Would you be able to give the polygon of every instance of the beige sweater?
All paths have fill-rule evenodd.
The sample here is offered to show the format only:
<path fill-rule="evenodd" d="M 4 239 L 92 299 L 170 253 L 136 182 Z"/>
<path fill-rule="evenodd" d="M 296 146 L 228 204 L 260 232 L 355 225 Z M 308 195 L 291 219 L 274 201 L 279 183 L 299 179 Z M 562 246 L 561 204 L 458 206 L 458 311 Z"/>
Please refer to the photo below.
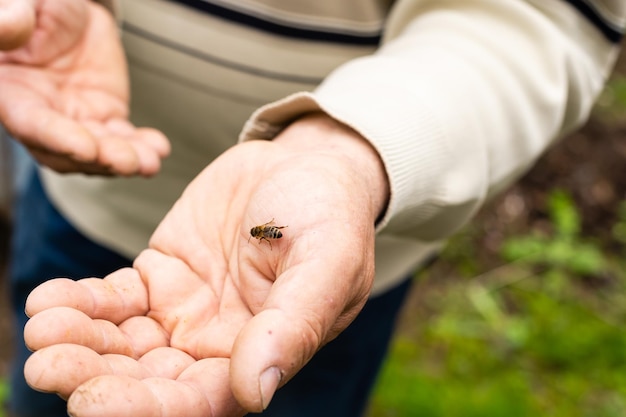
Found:
<path fill-rule="evenodd" d="M 86 236 L 131 258 L 148 245 L 149 236 L 187 184 L 209 162 L 239 139 L 272 138 L 284 125 L 305 112 L 318 108 L 359 131 L 379 151 L 389 176 L 391 196 L 387 212 L 377 231 L 375 295 L 391 287 L 441 247 L 443 241 L 467 223 L 487 198 L 505 188 L 525 172 L 551 143 L 584 122 L 612 67 L 626 14 L 622 1 L 500 0 L 318 0 L 312 1 L 266 0 L 119 0 L 116 7 L 129 60 L 132 89 L 132 121 L 161 129 L 171 139 L 173 152 L 155 179 L 110 179 L 44 172 L 44 184 L 57 208 Z"/>

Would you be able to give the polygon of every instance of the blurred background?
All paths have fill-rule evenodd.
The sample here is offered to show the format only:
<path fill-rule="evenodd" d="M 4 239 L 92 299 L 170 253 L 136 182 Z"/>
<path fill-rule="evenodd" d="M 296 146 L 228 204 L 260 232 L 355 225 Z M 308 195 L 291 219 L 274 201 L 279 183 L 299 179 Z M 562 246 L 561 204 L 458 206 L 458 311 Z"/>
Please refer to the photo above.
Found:
<path fill-rule="evenodd" d="M 475 221 L 454 237 L 437 263 L 418 277 L 409 302 L 399 323 L 395 340 L 378 384 L 368 417 L 416 416 L 425 417 L 624 417 L 626 411 L 626 59 L 622 58 L 586 126 L 551 149 L 521 181 L 483 209 Z"/>
<path fill-rule="evenodd" d="M 396 335 L 377 387 L 367 417 L 514 417 L 521 416 L 568 417 L 626 417 L 626 59 L 621 59 L 587 126 L 552 148 L 520 182 L 486 206 L 472 223 L 452 239 L 441 258 L 428 270 L 420 274 L 398 325 Z M 15 178 L 15 147 L 0 139 L 0 405 L 7 396 L 11 336 L 4 274 L 13 183 L 21 181 L 27 173 L 20 171 Z M 0 406 L 0 417 L 6 417 Z"/>

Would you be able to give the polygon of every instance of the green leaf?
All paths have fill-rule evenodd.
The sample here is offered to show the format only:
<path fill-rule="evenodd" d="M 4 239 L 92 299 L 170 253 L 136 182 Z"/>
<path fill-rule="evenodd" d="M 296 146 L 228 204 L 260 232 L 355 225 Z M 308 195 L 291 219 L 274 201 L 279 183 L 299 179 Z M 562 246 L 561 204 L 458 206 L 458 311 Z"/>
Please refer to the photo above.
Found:
<path fill-rule="evenodd" d="M 554 225 L 556 234 L 561 237 L 570 238 L 576 237 L 580 232 L 581 222 L 579 213 L 573 200 L 568 193 L 560 189 L 556 189 L 550 193 L 548 200 L 548 209 L 549 215 Z"/>

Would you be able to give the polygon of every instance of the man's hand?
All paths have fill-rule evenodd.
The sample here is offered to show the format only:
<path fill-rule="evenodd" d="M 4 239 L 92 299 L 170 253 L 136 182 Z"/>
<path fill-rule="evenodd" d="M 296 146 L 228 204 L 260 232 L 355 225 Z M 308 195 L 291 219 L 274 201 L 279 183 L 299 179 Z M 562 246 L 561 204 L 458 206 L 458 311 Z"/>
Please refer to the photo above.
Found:
<path fill-rule="evenodd" d="M 323 115 L 312 115 L 292 124 L 273 141 L 252 141 L 235 146 L 209 165 L 189 186 L 155 232 L 148 249 L 138 256 L 132 268 L 117 271 L 104 278 L 75 281 L 56 279 L 39 286 L 29 297 L 26 308 L 31 318 L 25 329 L 26 344 L 35 351 L 25 366 L 26 381 L 37 389 L 58 393 L 68 399 L 68 408 L 72 416 L 118 415 L 149 416 L 241 416 L 247 411 L 260 411 L 268 405 L 276 389 L 288 381 L 325 344 L 347 327 L 367 300 L 374 274 L 374 222 L 385 206 L 389 190 L 384 169 L 375 151 L 355 132 Z M 250 239 L 250 228 L 273 219 L 284 228 L 282 237 L 269 243 Z"/>
<path fill-rule="evenodd" d="M 153 129 L 135 127 L 127 121 L 129 95 L 127 68 L 116 25 L 112 17 L 104 8 L 89 0 L 0 0 L 0 48 L 7 52 L 0 52 L 0 121 L 15 138 L 23 143 L 39 162 L 61 172 L 80 172 L 105 175 L 153 175 L 160 169 L 160 159 L 169 154 L 169 143 L 161 133 Z"/>

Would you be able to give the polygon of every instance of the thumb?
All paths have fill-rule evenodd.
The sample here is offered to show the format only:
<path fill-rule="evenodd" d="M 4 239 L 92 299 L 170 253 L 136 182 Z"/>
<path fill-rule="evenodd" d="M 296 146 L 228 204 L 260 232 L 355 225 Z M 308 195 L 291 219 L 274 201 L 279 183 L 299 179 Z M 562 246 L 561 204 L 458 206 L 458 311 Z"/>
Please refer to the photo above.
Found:
<path fill-rule="evenodd" d="M 311 358 L 322 344 L 321 336 L 308 321 L 295 317 L 279 309 L 269 309 L 261 312 L 252 318 L 242 330 L 238 336 L 233 347 L 230 365 L 231 388 L 235 397 L 244 408 L 252 412 L 261 412 L 268 406 L 276 390 L 297 373 Z"/>
<path fill-rule="evenodd" d="M 251 412 L 260 412 L 267 408 L 276 390 L 294 376 L 313 356 L 322 346 L 334 338 L 349 325 L 361 310 L 367 299 L 370 285 L 337 285 L 333 287 L 327 284 L 306 286 L 293 280 L 285 280 L 298 290 L 293 292 L 286 288 L 289 284 L 280 285 L 276 283 L 266 307 L 250 319 L 237 336 L 231 353 L 230 370 L 231 388 L 235 397 L 242 407 Z M 310 282 L 331 281 L 335 275 L 331 274 L 318 280 L 306 280 Z M 323 288 L 333 288 L 332 296 Z M 371 283 L 371 279 L 364 279 L 362 283 Z"/>
<path fill-rule="evenodd" d="M 361 310 L 367 300 L 374 277 L 374 262 L 373 251 L 367 250 L 358 251 L 351 247 L 337 249 L 339 245 L 325 247 L 321 246 L 317 253 L 306 252 L 310 258 L 300 264 L 296 262 L 284 270 L 273 283 L 260 309 L 243 327 L 235 340 L 231 351 L 230 372 L 231 389 L 236 399 L 242 407 L 251 412 L 260 412 L 267 408 L 276 390 L 294 377 L 323 345 L 333 339 L 349 325 Z M 240 293 L 252 295 L 249 305 L 254 305 L 253 297 L 259 293 L 258 283 L 254 273 L 240 275 Z M 352 256 L 351 261 L 347 263 L 345 253 L 364 253 L 363 257 Z"/>
<path fill-rule="evenodd" d="M 35 26 L 35 10 L 33 1 L 13 0 L 0 0 L 0 50 L 11 50 L 20 47 L 30 38 Z"/>

